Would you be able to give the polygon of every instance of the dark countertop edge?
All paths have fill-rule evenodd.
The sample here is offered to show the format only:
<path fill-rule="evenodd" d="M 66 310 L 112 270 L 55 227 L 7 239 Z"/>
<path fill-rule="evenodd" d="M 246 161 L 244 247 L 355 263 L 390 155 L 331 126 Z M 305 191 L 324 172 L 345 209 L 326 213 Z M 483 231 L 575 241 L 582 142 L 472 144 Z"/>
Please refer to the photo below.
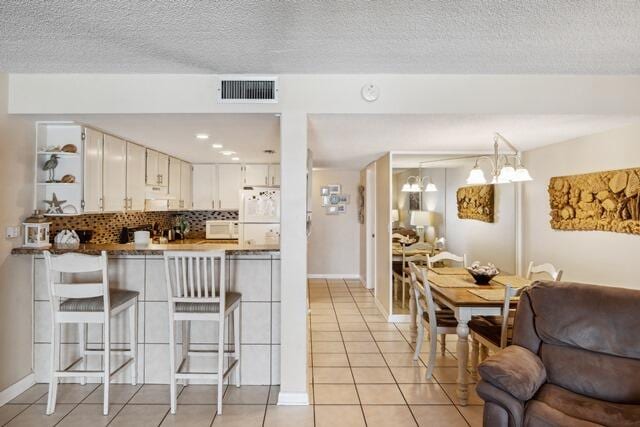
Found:
<path fill-rule="evenodd" d="M 41 255 L 45 250 L 49 250 L 52 254 L 60 254 L 73 252 L 91 255 L 99 255 L 103 249 L 110 255 L 128 255 L 135 256 L 148 255 L 152 256 L 155 255 L 159 256 L 164 255 L 164 252 L 172 250 L 176 251 L 181 250 L 189 251 L 189 249 L 172 248 L 164 249 L 125 248 L 121 249 L 77 248 L 79 249 L 61 249 L 51 248 L 47 249 L 35 248 L 24 248 L 20 247 L 12 249 L 11 255 Z M 259 255 L 267 253 L 279 253 L 280 249 L 268 248 L 240 248 L 236 249 L 220 248 L 209 248 L 203 247 L 199 249 L 204 252 L 208 250 L 223 250 L 228 255 Z"/>

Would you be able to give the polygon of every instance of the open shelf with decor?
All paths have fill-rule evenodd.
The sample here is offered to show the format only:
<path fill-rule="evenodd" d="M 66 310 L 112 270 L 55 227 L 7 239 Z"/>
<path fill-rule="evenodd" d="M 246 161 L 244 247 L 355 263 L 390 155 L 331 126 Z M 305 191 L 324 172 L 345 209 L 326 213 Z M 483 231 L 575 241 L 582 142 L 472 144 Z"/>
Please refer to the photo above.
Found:
<path fill-rule="evenodd" d="M 76 215 L 82 213 L 83 188 L 82 184 L 83 170 L 83 145 L 82 126 L 76 123 L 60 122 L 38 122 L 36 133 L 37 142 L 36 147 L 36 209 L 39 209 L 47 215 Z"/>

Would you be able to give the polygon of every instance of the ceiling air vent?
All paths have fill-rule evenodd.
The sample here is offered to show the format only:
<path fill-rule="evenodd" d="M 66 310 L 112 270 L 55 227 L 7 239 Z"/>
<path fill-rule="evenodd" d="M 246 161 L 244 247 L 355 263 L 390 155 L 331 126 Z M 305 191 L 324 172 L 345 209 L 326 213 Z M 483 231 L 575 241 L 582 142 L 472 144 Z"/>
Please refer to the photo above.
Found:
<path fill-rule="evenodd" d="M 220 78 L 218 89 L 218 103 L 278 103 L 278 77 L 235 76 L 225 76 Z"/>

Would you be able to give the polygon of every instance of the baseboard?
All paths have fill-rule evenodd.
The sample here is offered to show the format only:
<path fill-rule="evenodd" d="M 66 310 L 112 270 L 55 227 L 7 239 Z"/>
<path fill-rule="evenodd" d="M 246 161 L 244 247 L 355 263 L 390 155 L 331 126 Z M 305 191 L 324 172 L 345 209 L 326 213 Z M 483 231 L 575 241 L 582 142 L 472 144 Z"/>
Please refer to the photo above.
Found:
<path fill-rule="evenodd" d="M 393 315 L 393 314 L 387 317 L 389 322 L 400 323 L 409 323 L 410 321 L 410 315 L 408 314 L 397 314 Z"/>
<path fill-rule="evenodd" d="M 390 321 L 390 317 L 389 315 L 383 307 L 379 300 L 378 299 L 374 297 L 374 299 L 376 306 L 381 312 L 383 316 L 388 320 L 386 321 Z"/>
<path fill-rule="evenodd" d="M 357 280 L 361 280 L 361 278 L 359 274 L 309 274 L 307 275 L 308 279 L 342 279 Z"/>
<path fill-rule="evenodd" d="M 35 374 L 32 373 L 0 392 L 0 406 L 4 405 L 18 396 L 27 390 L 35 384 Z"/>
<path fill-rule="evenodd" d="M 309 405 L 309 396 L 307 392 L 293 393 L 279 392 L 277 404 L 285 406 L 304 406 Z"/>

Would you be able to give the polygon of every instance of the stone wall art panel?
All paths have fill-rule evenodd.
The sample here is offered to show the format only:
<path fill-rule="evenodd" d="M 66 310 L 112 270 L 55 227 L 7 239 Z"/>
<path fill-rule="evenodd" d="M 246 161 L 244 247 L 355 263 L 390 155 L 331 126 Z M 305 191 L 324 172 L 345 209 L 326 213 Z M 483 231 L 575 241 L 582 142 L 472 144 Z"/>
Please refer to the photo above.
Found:
<path fill-rule="evenodd" d="M 559 230 L 589 230 L 608 231 L 621 233 L 640 234 L 640 168 L 633 168 L 569 176 L 555 177 L 551 178 L 548 189 L 550 201 L 551 228 Z"/>
<path fill-rule="evenodd" d="M 470 186 L 462 187 L 457 190 L 457 198 L 458 218 L 463 219 L 473 219 L 485 222 L 494 223 L 494 185 L 479 185 L 477 186 Z"/>

